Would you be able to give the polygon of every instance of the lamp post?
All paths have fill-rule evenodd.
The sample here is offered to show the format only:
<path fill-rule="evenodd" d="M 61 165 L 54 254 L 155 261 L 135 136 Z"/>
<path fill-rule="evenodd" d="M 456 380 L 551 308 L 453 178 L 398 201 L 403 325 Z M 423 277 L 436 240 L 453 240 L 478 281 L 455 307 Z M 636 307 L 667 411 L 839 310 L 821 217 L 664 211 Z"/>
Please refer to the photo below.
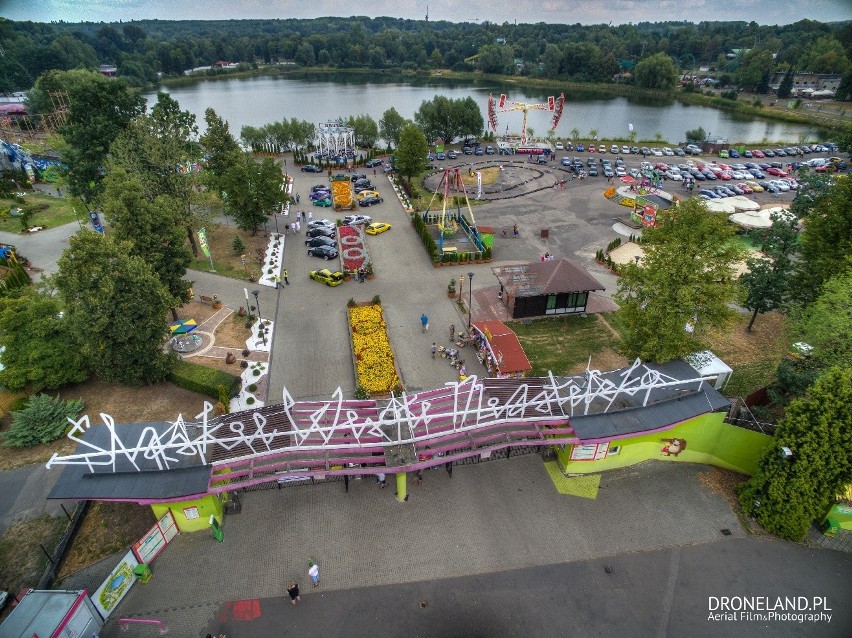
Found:
<path fill-rule="evenodd" d="M 468 314 L 468 334 L 470 334 L 472 323 L 472 280 L 474 276 L 474 272 L 467 272 L 469 293 Z"/>
<path fill-rule="evenodd" d="M 256 301 L 256 305 L 258 317 L 258 322 L 263 344 L 266 345 L 265 331 L 262 322 L 262 318 L 261 311 L 259 305 L 259 296 L 260 292 L 257 288 L 251 292 Z"/>

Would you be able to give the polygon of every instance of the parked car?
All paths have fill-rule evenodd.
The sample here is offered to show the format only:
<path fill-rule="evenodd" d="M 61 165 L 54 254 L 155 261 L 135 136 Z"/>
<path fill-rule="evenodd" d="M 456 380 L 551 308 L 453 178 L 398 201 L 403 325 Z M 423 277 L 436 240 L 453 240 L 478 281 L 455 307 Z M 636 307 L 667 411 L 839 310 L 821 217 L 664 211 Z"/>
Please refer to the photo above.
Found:
<path fill-rule="evenodd" d="M 686 153 L 682 148 L 678 147 L 674 149 L 674 154 L 677 156 L 682 157 L 686 155 Z"/>
<path fill-rule="evenodd" d="M 370 168 L 381 166 L 383 162 L 381 159 L 376 158 L 366 161 L 365 163 L 365 167 Z"/>
<path fill-rule="evenodd" d="M 329 198 L 325 198 L 323 199 L 316 199 L 312 202 L 314 206 L 327 207 L 332 207 L 332 200 Z"/>
<path fill-rule="evenodd" d="M 355 194 L 358 200 L 364 199 L 366 197 L 380 197 L 380 192 L 373 190 L 363 190 Z"/>
<path fill-rule="evenodd" d="M 366 227 L 365 230 L 366 234 L 375 235 L 385 232 L 391 228 L 391 224 L 383 222 L 373 222 Z"/>
<path fill-rule="evenodd" d="M 306 232 L 306 236 L 310 238 L 321 237 L 325 237 L 333 239 L 336 237 L 336 232 L 335 230 L 320 226 L 309 228 Z"/>
<path fill-rule="evenodd" d="M 342 284 L 344 280 L 344 276 L 342 272 L 337 271 L 333 272 L 328 269 L 318 270 L 310 271 L 309 275 L 311 279 L 332 287 Z"/>
<path fill-rule="evenodd" d="M 321 246 L 336 246 L 336 241 L 334 238 L 323 236 L 316 236 L 309 239 L 305 241 L 305 245 L 310 248 Z"/>
<path fill-rule="evenodd" d="M 617 146 L 618 145 L 612 144 L 609 149 L 612 154 L 618 154 L 619 152 L 619 147 Z"/>
<path fill-rule="evenodd" d="M 659 149 L 655 147 L 650 148 L 650 153 L 655 156 L 663 156 L 663 152 Z"/>
<path fill-rule="evenodd" d="M 349 225 L 357 225 L 368 224 L 372 222 L 372 218 L 368 216 L 359 214 L 354 214 L 352 215 L 348 215 L 343 218 L 343 223 Z"/>
<path fill-rule="evenodd" d="M 662 150 L 663 155 L 668 156 L 674 156 L 674 151 L 670 148 L 665 146 Z"/>
<path fill-rule="evenodd" d="M 752 155 L 752 157 L 757 158 L 763 158 L 765 157 L 764 153 L 760 150 L 756 149 L 751 151 Z"/>
<path fill-rule="evenodd" d="M 317 173 L 321 173 L 323 172 L 321 168 L 317 166 L 309 164 L 308 164 L 301 167 L 301 171 L 304 172 Z"/>
<path fill-rule="evenodd" d="M 569 166 L 571 165 L 571 161 L 569 157 L 566 156 L 561 159 L 561 165 L 564 166 Z"/>
<path fill-rule="evenodd" d="M 707 189 L 703 189 L 699 191 L 699 195 L 703 195 L 704 196 L 708 199 L 719 199 L 720 196 L 715 192 L 711 190 Z"/>
<path fill-rule="evenodd" d="M 555 145 L 556 150 L 564 150 L 564 145 L 562 142 L 558 141 L 555 144 Z"/>
<path fill-rule="evenodd" d="M 615 176 L 614 172 L 610 166 L 606 166 L 603 171 L 604 176 L 608 178 L 613 177 Z"/>
<path fill-rule="evenodd" d="M 786 177 L 787 173 L 783 170 L 774 166 L 767 169 L 766 172 L 767 174 L 779 177 Z"/>
<path fill-rule="evenodd" d="M 626 155 L 629 154 L 630 154 L 630 147 L 625 145 L 621 147 L 621 153 Z"/>
<path fill-rule="evenodd" d="M 766 189 L 762 186 L 756 182 L 751 180 L 746 182 L 746 185 L 751 188 L 754 192 L 762 192 Z"/>
<path fill-rule="evenodd" d="M 754 192 L 754 188 L 753 190 L 747 183 L 743 182 L 742 183 L 738 183 L 737 186 L 742 190 L 744 194 L 750 194 Z"/>
<path fill-rule="evenodd" d="M 599 175 L 597 167 L 594 164 L 588 167 L 588 172 L 587 174 L 591 177 L 596 177 Z"/>
<path fill-rule="evenodd" d="M 446 156 L 444 152 L 438 152 L 436 155 L 436 159 L 440 161 L 442 161 L 446 159 Z"/>
<path fill-rule="evenodd" d="M 312 247 L 308 249 L 308 256 L 320 257 L 325 260 L 333 259 L 339 257 L 339 252 L 335 246 L 323 245 Z"/>
<path fill-rule="evenodd" d="M 355 186 L 354 189 L 356 196 L 363 192 L 374 191 L 375 187 L 370 183 L 366 184 L 360 184 Z"/>
<path fill-rule="evenodd" d="M 383 198 L 379 197 L 365 197 L 358 202 L 359 206 L 366 207 L 381 203 L 383 202 Z"/>
<path fill-rule="evenodd" d="M 739 158 L 740 156 L 739 152 L 735 149 L 730 149 L 729 152 L 729 157 L 732 158 Z"/>
<path fill-rule="evenodd" d="M 473 149 L 470 147 L 466 146 L 462 148 L 462 150 L 463 154 L 468 155 L 474 154 L 473 153 Z"/>
<path fill-rule="evenodd" d="M 752 151 L 750 150 L 745 150 L 743 154 L 744 157 L 747 158 L 753 158 L 754 156 Z"/>
<path fill-rule="evenodd" d="M 330 220 L 326 219 L 316 219 L 318 220 L 313 220 L 308 223 L 308 228 L 323 227 L 328 228 L 332 230 L 336 230 L 336 224 Z"/>
<path fill-rule="evenodd" d="M 447 158 L 450 159 L 455 159 L 459 156 L 455 150 L 450 150 L 447 154 Z"/>
<path fill-rule="evenodd" d="M 317 184 L 311 187 L 311 192 L 315 192 L 323 190 L 330 190 L 330 188 L 328 184 Z"/>
<path fill-rule="evenodd" d="M 476 147 L 474 154 L 477 156 L 481 156 L 485 153 L 484 152 L 481 146 L 480 147 Z"/>
<path fill-rule="evenodd" d="M 487 147 L 486 145 L 485 153 L 489 155 L 493 155 L 495 151 L 494 150 L 493 146 L 489 145 Z"/>
<path fill-rule="evenodd" d="M 577 144 L 575 150 L 578 152 L 584 152 L 585 150 L 585 146 L 582 144 Z"/>
<path fill-rule="evenodd" d="M 331 194 L 329 190 L 319 190 L 311 193 L 309 197 L 311 200 L 315 200 L 324 199 L 330 198 Z"/>

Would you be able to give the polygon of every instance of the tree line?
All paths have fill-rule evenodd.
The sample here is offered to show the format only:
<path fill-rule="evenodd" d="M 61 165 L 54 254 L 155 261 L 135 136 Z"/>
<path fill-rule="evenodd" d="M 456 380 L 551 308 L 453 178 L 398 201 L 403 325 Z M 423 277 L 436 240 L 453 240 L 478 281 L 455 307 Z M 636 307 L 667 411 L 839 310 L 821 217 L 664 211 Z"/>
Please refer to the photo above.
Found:
<path fill-rule="evenodd" d="M 639 66 L 645 60 L 667 58 L 675 74 L 696 72 L 701 66 L 716 69 L 725 83 L 765 93 L 772 72 L 789 70 L 844 74 L 841 96 L 852 97 L 852 24 L 803 20 L 791 25 L 759 25 L 755 22 L 646 22 L 624 25 L 452 23 L 355 16 L 347 18 L 217 21 L 170 21 L 146 20 L 127 23 L 41 23 L 0 20 L 0 91 L 25 90 L 46 70 L 94 69 L 98 64 L 112 64 L 131 85 L 142 86 L 157 82 L 160 76 L 171 76 L 221 61 L 246 65 L 290 63 L 302 67 L 415 71 L 439 69 L 580 82 L 632 82 L 642 87 L 670 89 L 674 86 L 669 67 Z"/>

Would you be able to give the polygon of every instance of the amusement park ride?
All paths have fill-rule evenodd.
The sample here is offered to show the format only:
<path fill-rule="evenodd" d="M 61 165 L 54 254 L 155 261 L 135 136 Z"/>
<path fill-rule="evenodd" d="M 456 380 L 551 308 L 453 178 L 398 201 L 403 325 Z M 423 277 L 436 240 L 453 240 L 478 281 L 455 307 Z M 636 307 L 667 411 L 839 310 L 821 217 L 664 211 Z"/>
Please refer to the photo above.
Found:
<path fill-rule="evenodd" d="M 435 190 L 427 208 L 427 214 L 439 192 L 442 192 L 443 198 L 441 215 L 438 221 L 438 248 L 443 254 L 444 248 L 444 239 L 451 237 L 459 230 L 458 220 L 462 218 L 460 198 L 457 194 L 463 195 L 465 206 L 470 218 L 469 230 L 474 236 L 474 243 L 478 244 L 479 237 L 476 223 L 462 176 L 459 167 L 445 169 L 438 185 Z M 455 198 L 457 211 L 448 213 L 447 205 L 451 198 Z"/>
<path fill-rule="evenodd" d="M 521 111 L 523 115 L 521 138 L 521 145 L 527 144 L 527 115 L 529 110 L 540 110 L 553 112 L 550 131 L 555 130 L 562 116 L 565 98 L 562 92 L 557 99 L 553 96 L 548 97 L 547 103 L 533 104 L 507 100 L 506 94 L 501 94 L 498 103 L 491 93 L 489 94 L 488 107 L 489 124 L 491 129 L 496 132 L 497 126 L 497 116 L 498 110 L 502 113 Z"/>

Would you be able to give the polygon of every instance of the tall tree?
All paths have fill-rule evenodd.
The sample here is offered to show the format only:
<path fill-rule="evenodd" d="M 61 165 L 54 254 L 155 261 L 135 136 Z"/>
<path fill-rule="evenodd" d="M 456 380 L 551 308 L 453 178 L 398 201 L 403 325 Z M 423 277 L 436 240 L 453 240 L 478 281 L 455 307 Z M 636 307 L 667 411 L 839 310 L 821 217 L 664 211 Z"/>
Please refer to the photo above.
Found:
<path fill-rule="evenodd" d="M 378 125 L 374 119 L 368 115 L 361 114 L 361 115 L 349 117 L 347 123 L 354 128 L 356 146 L 363 148 L 370 148 L 374 147 L 379 135 L 379 130 Z"/>
<path fill-rule="evenodd" d="M 480 134 L 484 127 L 484 121 L 479 107 L 472 98 L 451 99 L 440 95 L 429 101 L 423 101 L 415 115 L 415 122 L 423 131 L 427 139 L 430 143 L 440 139 L 449 144 L 457 137 L 465 134 L 476 135 Z"/>
<path fill-rule="evenodd" d="M 217 115 L 214 109 L 208 108 L 205 112 L 206 132 L 201 136 L 200 141 L 206 154 L 207 174 L 215 182 L 224 176 L 231 164 L 235 156 L 242 152 L 239 145 L 230 131 L 228 122 Z M 218 185 L 210 183 L 218 191 Z"/>
<path fill-rule="evenodd" d="M 400 138 L 400 143 L 396 155 L 397 159 L 396 166 L 405 177 L 410 180 L 415 175 L 424 170 L 427 165 L 427 156 L 429 148 L 426 138 L 422 131 L 413 124 L 408 124 L 403 129 Z"/>
<path fill-rule="evenodd" d="M 279 207 L 285 197 L 283 189 L 283 176 L 279 167 L 271 158 L 265 158 L 259 162 L 249 153 L 242 153 L 234 158 L 222 181 L 227 200 L 227 213 L 233 217 L 240 229 L 256 234 L 259 227 L 266 223 L 271 213 Z"/>
<path fill-rule="evenodd" d="M 733 240 L 733 231 L 725 218 L 709 212 L 701 200 L 694 198 L 683 202 L 658 217 L 658 226 L 647 230 L 643 235 L 644 256 L 640 265 L 631 263 L 623 266 L 616 297 L 625 326 L 622 347 L 627 356 L 662 362 L 707 348 L 707 334 L 709 330 L 732 319 L 736 314 L 729 304 L 736 300 L 739 290 L 734 276 L 733 265 L 742 255 L 742 251 Z"/>
<path fill-rule="evenodd" d="M 740 280 L 747 292 L 743 306 L 753 312 L 746 331 L 751 331 L 757 315 L 779 308 L 787 301 L 793 268 L 792 255 L 797 251 L 797 235 L 792 218 L 773 213 L 771 228 L 756 232 L 764 255 L 747 259 L 749 271 L 740 276 Z"/>
<path fill-rule="evenodd" d="M 792 92 L 794 72 L 792 68 L 788 68 L 782 79 L 777 92 L 777 96 L 780 98 L 789 98 Z"/>
<path fill-rule="evenodd" d="M 816 300 L 796 313 L 793 329 L 795 337 L 812 347 L 809 358 L 821 368 L 827 368 L 834 365 L 845 365 L 852 362 L 852 267 L 827 280 Z"/>
<path fill-rule="evenodd" d="M 802 258 L 797 272 L 798 295 L 806 302 L 818 296 L 824 282 L 852 266 L 852 205 L 852 177 L 838 174 L 827 188 L 823 196 L 818 198 L 805 219 L 805 227 L 802 233 L 800 249 Z"/>
<path fill-rule="evenodd" d="M 75 344 L 68 319 L 62 312 L 61 302 L 56 296 L 27 287 L 17 295 L 0 298 L 0 343 L 3 347 L 0 359 L 3 365 L 0 371 L 0 384 L 16 391 L 27 389 L 33 392 L 58 388 L 69 383 L 84 381 L 89 376 L 86 364 Z"/>
<path fill-rule="evenodd" d="M 132 245 L 87 230 L 71 237 L 67 248 L 60 258 L 55 282 L 69 321 L 74 343 L 80 344 L 80 352 L 95 372 L 103 379 L 129 385 L 151 384 L 166 379 L 175 361 L 174 354 L 165 350 L 167 331 L 164 320 L 173 298 L 149 265 L 140 258 L 131 255 Z"/>
<path fill-rule="evenodd" d="M 152 202 L 143 198 L 143 190 L 138 178 L 130 175 L 123 169 L 117 168 L 105 179 L 105 190 L 102 199 L 102 208 L 113 230 L 114 237 L 120 241 L 126 241 L 131 245 L 130 254 L 141 258 L 150 265 L 170 294 L 173 319 L 177 320 L 176 308 L 189 300 L 190 282 L 185 280 L 186 270 L 191 263 L 192 255 L 186 243 L 184 220 L 180 202 L 169 195 L 161 195 Z"/>
<path fill-rule="evenodd" d="M 402 131 L 407 121 L 398 113 L 394 107 L 385 111 L 379 122 L 379 132 L 381 137 L 386 141 L 389 146 L 395 147 L 399 146 Z"/>
<path fill-rule="evenodd" d="M 813 521 L 824 515 L 838 492 L 852 481 L 852 367 L 834 367 L 819 377 L 803 398 L 792 402 L 777 429 L 772 444 L 765 449 L 757 472 L 740 491 L 740 501 L 744 509 L 768 530 L 785 538 L 798 541 L 804 538 Z"/>
<path fill-rule="evenodd" d="M 648 57 L 644 58 L 637 63 L 634 70 L 634 76 L 637 87 L 648 88 L 669 91 L 674 89 L 678 80 L 678 73 L 674 62 L 671 57 L 661 52 Z"/>

